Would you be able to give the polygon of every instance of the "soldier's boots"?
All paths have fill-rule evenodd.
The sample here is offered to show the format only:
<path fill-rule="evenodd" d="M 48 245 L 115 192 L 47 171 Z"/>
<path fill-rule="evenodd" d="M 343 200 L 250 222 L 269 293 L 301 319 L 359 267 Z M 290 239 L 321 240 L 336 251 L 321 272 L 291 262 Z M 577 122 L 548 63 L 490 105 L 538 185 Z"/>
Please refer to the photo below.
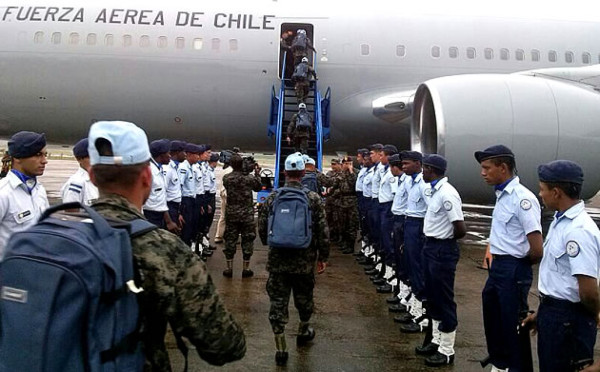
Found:
<path fill-rule="evenodd" d="M 226 263 L 226 268 L 223 272 L 223 276 L 230 278 L 232 278 L 233 274 L 233 260 L 227 260 Z"/>
<path fill-rule="evenodd" d="M 275 334 L 276 352 L 275 357 L 276 365 L 281 366 L 282 366 L 286 365 L 288 358 L 288 354 L 286 344 L 285 335 L 286 334 L 283 333 L 279 334 Z"/>
<path fill-rule="evenodd" d="M 254 276 L 254 272 L 250 269 L 249 268 L 250 261 L 249 260 L 243 262 L 243 266 L 242 277 L 244 278 L 248 278 Z"/>
<path fill-rule="evenodd" d="M 429 356 L 433 355 L 438 351 L 439 345 L 435 343 L 431 342 L 424 346 L 417 346 L 415 349 L 415 353 L 418 355 Z"/>
<path fill-rule="evenodd" d="M 388 307 L 389 312 L 394 313 L 407 313 L 408 311 L 407 307 L 404 305 L 400 304 L 400 300 L 398 299 L 398 302 L 395 304 L 393 304 Z M 396 297 L 395 298 L 399 298 L 397 297 Z"/>
<path fill-rule="evenodd" d="M 453 364 L 455 355 L 454 354 L 448 356 L 443 354 L 438 351 L 437 351 L 432 355 L 430 356 L 425 359 L 425 363 L 427 366 L 434 367 L 439 367 L 447 365 Z"/>
<path fill-rule="evenodd" d="M 395 295 L 388 297 L 386 300 L 387 303 L 391 305 L 395 305 L 400 304 L 400 298 L 396 295 Z"/>
<path fill-rule="evenodd" d="M 314 339 L 315 335 L 315 332 L 313 328 L 309 326 L 309 322 L 300 322 L 300 324 L 298 330 L 298 334 L 296 339 L 297 343 L 297 346 L 303 346 Z"/>
<path fill-rule="evenodd" d="M 392 286 L 386 282 L 387 283 L 385 283 L 377 288 L 376 291 L 378 293 L 392 293 L 393 291 L 393 286 Z"/>

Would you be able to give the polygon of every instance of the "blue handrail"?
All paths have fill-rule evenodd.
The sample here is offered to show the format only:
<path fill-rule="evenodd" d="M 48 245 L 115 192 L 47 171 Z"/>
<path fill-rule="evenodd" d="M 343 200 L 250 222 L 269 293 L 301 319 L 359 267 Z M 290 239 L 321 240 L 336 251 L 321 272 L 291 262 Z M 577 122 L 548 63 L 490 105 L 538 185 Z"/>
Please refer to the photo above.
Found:
<path fill-rule="evenodd" d="M 281 162 L 281 148 L 282 126 L 284 115 L 285 86 L 285 74 L 286 68 L 287 52 L 284 52 L 283 59 L 281 75 L 281 83 L 279 95 L 279 101 L 277 121 L 276 138 L 276 151 L 275 174 L 274 187 L 276 190 L 279 186 L 279 178 Z"/>

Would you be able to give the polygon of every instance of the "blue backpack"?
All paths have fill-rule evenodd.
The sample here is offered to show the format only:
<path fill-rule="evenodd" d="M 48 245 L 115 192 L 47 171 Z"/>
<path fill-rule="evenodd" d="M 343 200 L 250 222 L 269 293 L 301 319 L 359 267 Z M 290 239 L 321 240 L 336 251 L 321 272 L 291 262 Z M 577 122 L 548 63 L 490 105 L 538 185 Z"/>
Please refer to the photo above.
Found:
<path fill-rule="evenodd" d="M 142 219 L 126 222 L 117 220 L 109 222 L 91 208 L 75 203 L 68 203 L 48 209 L 37 224 L 25 231 L 14 234 L 9 241 L 4 261 L 0 263 L 0 371 L 70 372 L 143 371 L 144 357 L 139 340 L 140 316 L 136 293 L 142 291 L 135 286 L 136 273 L 130 239 L 153 230 L 156 226 Z M 52 214 L 63 210 L 83 208 L 87 214 Z"/>
<path fill-rule="evenodd" d="M 273 248 L 305 249 L 309 247 L 312 239 L 312 221 L 308 198 L 307 194 L 309 190 L 289 187 L 283 187 L 276 190 L 276 196 L 271 208 L 268 220 L 268 231 L 267 244 Z"/>
<path fill-rule="evenodd" d="M 311 191 L 313 191 L 320 195 L 321 191 L 320 192 L 317 178 L 317 174 L 314 172 L 307 172 L 303 178 L 302 177 L 301 183 L 305 188 Z"/>

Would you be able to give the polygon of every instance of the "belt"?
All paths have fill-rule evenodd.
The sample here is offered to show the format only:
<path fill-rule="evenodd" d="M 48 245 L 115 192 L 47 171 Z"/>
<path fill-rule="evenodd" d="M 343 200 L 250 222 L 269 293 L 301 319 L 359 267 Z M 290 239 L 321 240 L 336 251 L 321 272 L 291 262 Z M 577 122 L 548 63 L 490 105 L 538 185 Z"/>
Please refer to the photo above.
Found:
<path fill-rule="evenodd" d="M 182 196 L 182 198 L 195 199 L 195 196 Z"/>
<path fill-rule="evenodd" d="M 584 310 L 583 305 L 579 302 L 575 303 L 567 300 L 559 299 L 554 298 L 540 293 L 540 304 L 551 307 L 563 309 L 574 310 L 572 309 L 579 310 Z"/>
<path fill-rule="evenodd" d="M 424 221 L 424 217 L 418 217 L 406 216 L 406 220 L 407 220 L 420 221 L 418 222 Z"/>
<path fill-rule="evenodd" d="M 391 205 L 393 203 L 393 199 L 392 201 L 381 202 L 380 200 L 379 204 L 382 205 Z"/>
<path fill-rule="evenodd" d="M 428 241 L 437 242 L 453 242 L 457 240 L 453 238 L 441 239 L 426 236 L 426 240 Z"/>
<path fill-rule="evenodd" d="M 528 257 L 524 257 L 520 258 L 509 255 L 504 255 L 492 254 L 493 260 L 502 261 L 502 260 L 509 261 L 515 261 L 519 262 L 524 261 L 529 261 L 529 259 Z"/>

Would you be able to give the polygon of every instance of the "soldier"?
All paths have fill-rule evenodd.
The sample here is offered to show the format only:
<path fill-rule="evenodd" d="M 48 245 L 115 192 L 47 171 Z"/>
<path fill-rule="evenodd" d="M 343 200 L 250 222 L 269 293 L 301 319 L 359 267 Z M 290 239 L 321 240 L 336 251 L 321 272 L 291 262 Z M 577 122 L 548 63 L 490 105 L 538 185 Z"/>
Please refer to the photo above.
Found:
<path fill-rule="evenodd" d="M 324 174 L 316 169 L 315 160 L 311 158 L 307 155 L 302 155 L 305 162 L 305 175 L 303 178 L 301 183 L 310 190 L 315 192 L 321 196 L 323 196 L 323 191 L 327 188 L 333 186 L 333 181 L 328 177 Z"/>
<path fill-rule="evenodd" d="M 306 103 L 300 103 L 298 107 L 299 109 L 298 113 L 293 115 L 288 125 L 286 140 L 290 146 L 293 140 L 294 147 L 296 152 L 301 152 L 302 154 L 306 154 L 308 149 L 308 142 L 311 135 L 314 131 L 314 124 L 313 119 L 306 109 Z"/>
<path fill-rule="evenodd" d="M 584 177 L 582 168 L 575 162 L 564 160 L 558 160 L 537 167 L 540 184 L 539 195 L 546 207 L 556 212 L 544 244 L 544 254 L 540 265 L 538 287 L 541 298 L 537 313 L 529 316 L 525 322 L 533 321 L 537 324 L 540 371 L 576 371 L 593 360 L 593 351 L 596 340 L 598 316 L 600 309 L 600 301 L 598 293 L 598 274 L 600 270 L 600 231 L 586 211 L 580 196 Z"/>
<path fill-rule="evenodd" d="M 46 141 L 45 134 L 25 131 L 20 131 L 12 136 L 8 142 L 9 153 L 13 159 L 13 169 L 0 182 L 0 262 L 4 256 L 4 249 L 11 235 L 16 232 L 22 231 L 35 224 L 49 205 L 45 188 L 38 182 L 37 177 L 43 175 L 47 162 Z"/>
<path fill-rule="evenodd" d="M 293 53 L 294 59 L 294 65 L 299 64 L 303 57 L 308 57 L 308 53 L 307 49 L 309 49 L 316 53 L 316 51 L 307 35 L 306 30 L 302 29 L 298 29 L 294 38 L 292 42 L 291 47 Z"/>
<path fill-rule="evenodd" d="M 204 222 L 201 233 L 206 237 L 208 237 L 214 217 L 216 206 L 216 194 L 217 190 L 215 169 L 219 160 L 219 153 L 212 153 L 207 164 L 207 170 L 204 185 L 205 190 L 206 206 L 204 217 Z M 208 246 L 209 250 L 215 250 L 209 243 Z"/>
<path fill-rule="evenodd" d="M 212 172 L 209 165 L 209 161 L 212 155 L 212 146 L 209 144 L 204 144 L 200 146 L 204 149 L 200 156 L 198 171 L 201 173 L 199 181 L 200 183 L 198 187 L 199 191 L 197 195 L 198 225 L 196 240 L 197 250 L 201 245 L 203 257 L 212 256 L 214 247 L 210 246 L 210 241 L 208 237 L 208 230 L 214 216 L 214 208 L 211 204 L 211 188 L 216 185 L 214 182 L 214 169 Z"/>
<path fill-rule="evenodd" d="M 376 268 L 370 264 L 374 263 L 370 257 L 374 254 L 374 250 L 372 242 L 374 241 L 372 232 L 370 216 L 372 212 L 373 203 L 371 203 L 372 189 L 372 181 L 375 168 L 369 153 L 368 153 L 364 155 L 363 154 L 364 164 L 367 169 L 363 181 L 363 204 L 365 219 L 364 219 L 366 230 L 366 238 L 365 257 L 360 257 L 356 260 L 362 265 L 368 265 L 364 268 L 371 270 Z"/>
<path fill-rule="evenodd" d="M 358 226 L 357 202 L 355 192 L 356 175 L 354 171 L 352 158 L 349 156 L 345 156 L 342 161 L 342 168 L 338 176 L 334 179 L 332 188 L 337 190 L 339 194 L 339 202 L 336 206 L 337 212 L 339 216 L 338 223 L 340 238 L 340 247 L 343 254 L 350 254 L 354 253 L 354 247 Z"/>
<path fill-rule="evenodd" d="M 167 167 L 166 165 L 166 182 L 167 204 L 169 211 L 169 215 L 172 221 L 176 222 L 179 228 L 182 229 L 182 218 L 179 212 L 182 198 L 182 191 L 179 173 L 179 165 L 186 160 L 184 149 L 186 142 L 175 140 L 171 141 L 170 150 L 170 155 L 171 159 Z"/>
<path fill-rule="evenodd" d="M 527 297 L 532 283 L 532 264 L 539 262 L 542 256 L 541 212 L 539 202 L 533 193 L 520 183 L 519 177 L 515 175 L 516 167 L 515 157 L 512 151 L 504 145 L 495 145 L 474 154 L 481 167 L 481 175 L 487 184 L 494 186 L 497 198 L 492 217 L 490 236 L 490 251 L 493 256 L 493 262 L 482 295 L 484 326 L 490 362 L 493 366 L 492 371 L 510 369 L 521 370 L 526 356 L 519 346 L 519 338 L 517 328 L 520 323 L 520 316 L 528 311 Z"/>
<path fill-rule="evenodd" d="M 235 255 L 238 237 L 241 233 L 241 242 L 243 257 L 243 267 L 242 278 L 252 277 L 255 273 L 249 268 L 250 260 L 253 254 L 253 243 L 256 237 L 256 227 L 254 219 L 254 207 L 252 191 L 257 192 L 261 190 L 260 167 L 256 164 L 254 170 L 254 174 L 250 175 L 243 172 L 243 160 L 240 155 L 236 154 L 232 156 L 230 163 L 233 171 L 223 177 L 223 184 L 226 190 L 228 197 L 226 208 L 226 225 L 224 235 L 225 244 L 224 253 L 227 261 L 223 276 L 232 278 L 233 272 L 233 259 Z"/>
<path fill-rule="evenodd" d="M 292 249 L 269 247 L 267 266 L 269 276 L 266 287 L 271 303 L 269 318 L 275 336 L 277 365 L 284 365 L 288 358 L 284 331 L 288 320 L 288 308 L 290 293 L 293 293 L 295 306 L 299 312 L 300 322 L 298 329 L 297 343 L 300 347 L 315 338 L 315 330 L 308 325 L 314 309 L 313 290 L 315 282 L 314 269 L 316 260 L 319 274 L 324 271 L 329 257 L 329 247 L 327 239 L 327 227 L 324 210 L 320 196 L 308 190 L 307 195 L 312 222 L 312 239 L 307 249 Z M 304 174 L 304 161 L 298 152 L 287 157 L 285 164 L 286 188 L 303 189 L 300 181 Z M 269 219 L 277 193 L 273 191 L 259 210 L 258 227 L 259 235 L 263 244 L 268 244 L 269 226 Z"/>
<path fill-rule="evenodd" d="M 363 186 L 363 181 L 367 171 L 367 167 L 365 165 L 365 156 L 368 155 L 368 149 L 362 148 L 357 150 L 357 160 L 359 164 L 359 170 L 357 176 L 357 180 L 355 185 L 355 189 L 357 198 L 358 213 L 359 219 L 359 223 L 361 235 L 361 241 L 366 235 L 366 228 L 364 219 L 365 217 L 364 207 Z M 360 251 L 358 254 L 360 255 Z"/>
<path fill-rule="evenodd" d="M 243 330 L 226 309 L 220 299 L 204 264 L 192 255 L 187 246 L 176 236 L 163 229 L 156 229 L 132 240 L 132 250 L 141 278 L 140 308 L 142 313 L 141 340 L 146 357 L 145 371 L 170 371 L 171 367 L 165 343 L 167 323 L 175 334 L 187 338 L 194 346 L 200 357 L 210 364 L 220 365 L 240 359 L 244 356 L 246 348 Z M 92 207 L 103 216 L 128 221 L 144 217 L 140 211 L 152 187 L 153 179 L 150 161 L 151 157 L 145 132 L 134 124 L 122 122 L 98 122 L 92 125 L 89 135 L 89 150 L 92 167 L 91 179 L 98 187 L 102 196 Z"/>
<path fill-rule="evenodd" d="M 63 186 L 61 190 L 62 199 L 63 203 L 76 202 L 89 206 L 97 199 L 99 195 L 96 187 L 90 180 L 89 174 L 90 164 L 88 150 L 88 139 L 84 138 L 77 142 L 73 148 L 73 153 L 79 164 L 79 167 L 75 174 L 72 175 Z"/>
<path fill-rule="evenodd" d="M 380 162 L 381 152 L 383 148 L 382 144 L 377 143 L 372 145 L 369 147 L 371 160 L 373 163 L 373 170 L 370 179 L 370 199 L 366 201 L 370 206 L 368 211 L 369 229 L 370 233 L 369 242 L 373 249 L 373 253 L 380 258 L 381 257 L 380 246 L 380 226 L 379 201 L 378 197 L 379 193 L 381 176 L 384 166 Z M 366 271 L 367 275 L 379 274 L 379 271 L 372 267 L 368 266 L 364 269 L 371 269 Z"/>
<path fill-rule="evenodd" d="M 186 160 L 179 166 L 179 177 L 182 189 L 182 201 L 180 211 L 182 217 L 183 223 L 181 234 L 181 239 L 190 247 L 196 235 L 197 219 L 197 215 L 195 208 L 195 203 L 197 188 L 197 183 L 193 165 L 198 162 L 201 150 L 200 146 L 189 143 L 183 148 L 186 154 Z"/>
<path fill-rule="evenodd" d="M 333 158 L 331 161 L 331 170 L 325 175 L 330 181 L 330 186 L 327 190 L 325 204 L 326 216 L 328 224 L 330 241 L 339 243 L 340 235 L 339 215 L 338 208 L 340 195 L 339 190 L 332 188 L 334 180 L 338 177 L 341 172 L 341 165 L 339 159 Z"/>
<path fill-rule="evenodd" d="M 308 97 L 310 84 L 310 75 L 312 75 L 316 81 L 318 79 L 315 71 L 308 63 L 308 58 L 303 57 L 300 63 L 297 64 L 294 68 L 294 72 L 291 78 L 292 82 L 295 84 L 294 87 L 298 103 L 305 103 L 306 98 Z"/>

